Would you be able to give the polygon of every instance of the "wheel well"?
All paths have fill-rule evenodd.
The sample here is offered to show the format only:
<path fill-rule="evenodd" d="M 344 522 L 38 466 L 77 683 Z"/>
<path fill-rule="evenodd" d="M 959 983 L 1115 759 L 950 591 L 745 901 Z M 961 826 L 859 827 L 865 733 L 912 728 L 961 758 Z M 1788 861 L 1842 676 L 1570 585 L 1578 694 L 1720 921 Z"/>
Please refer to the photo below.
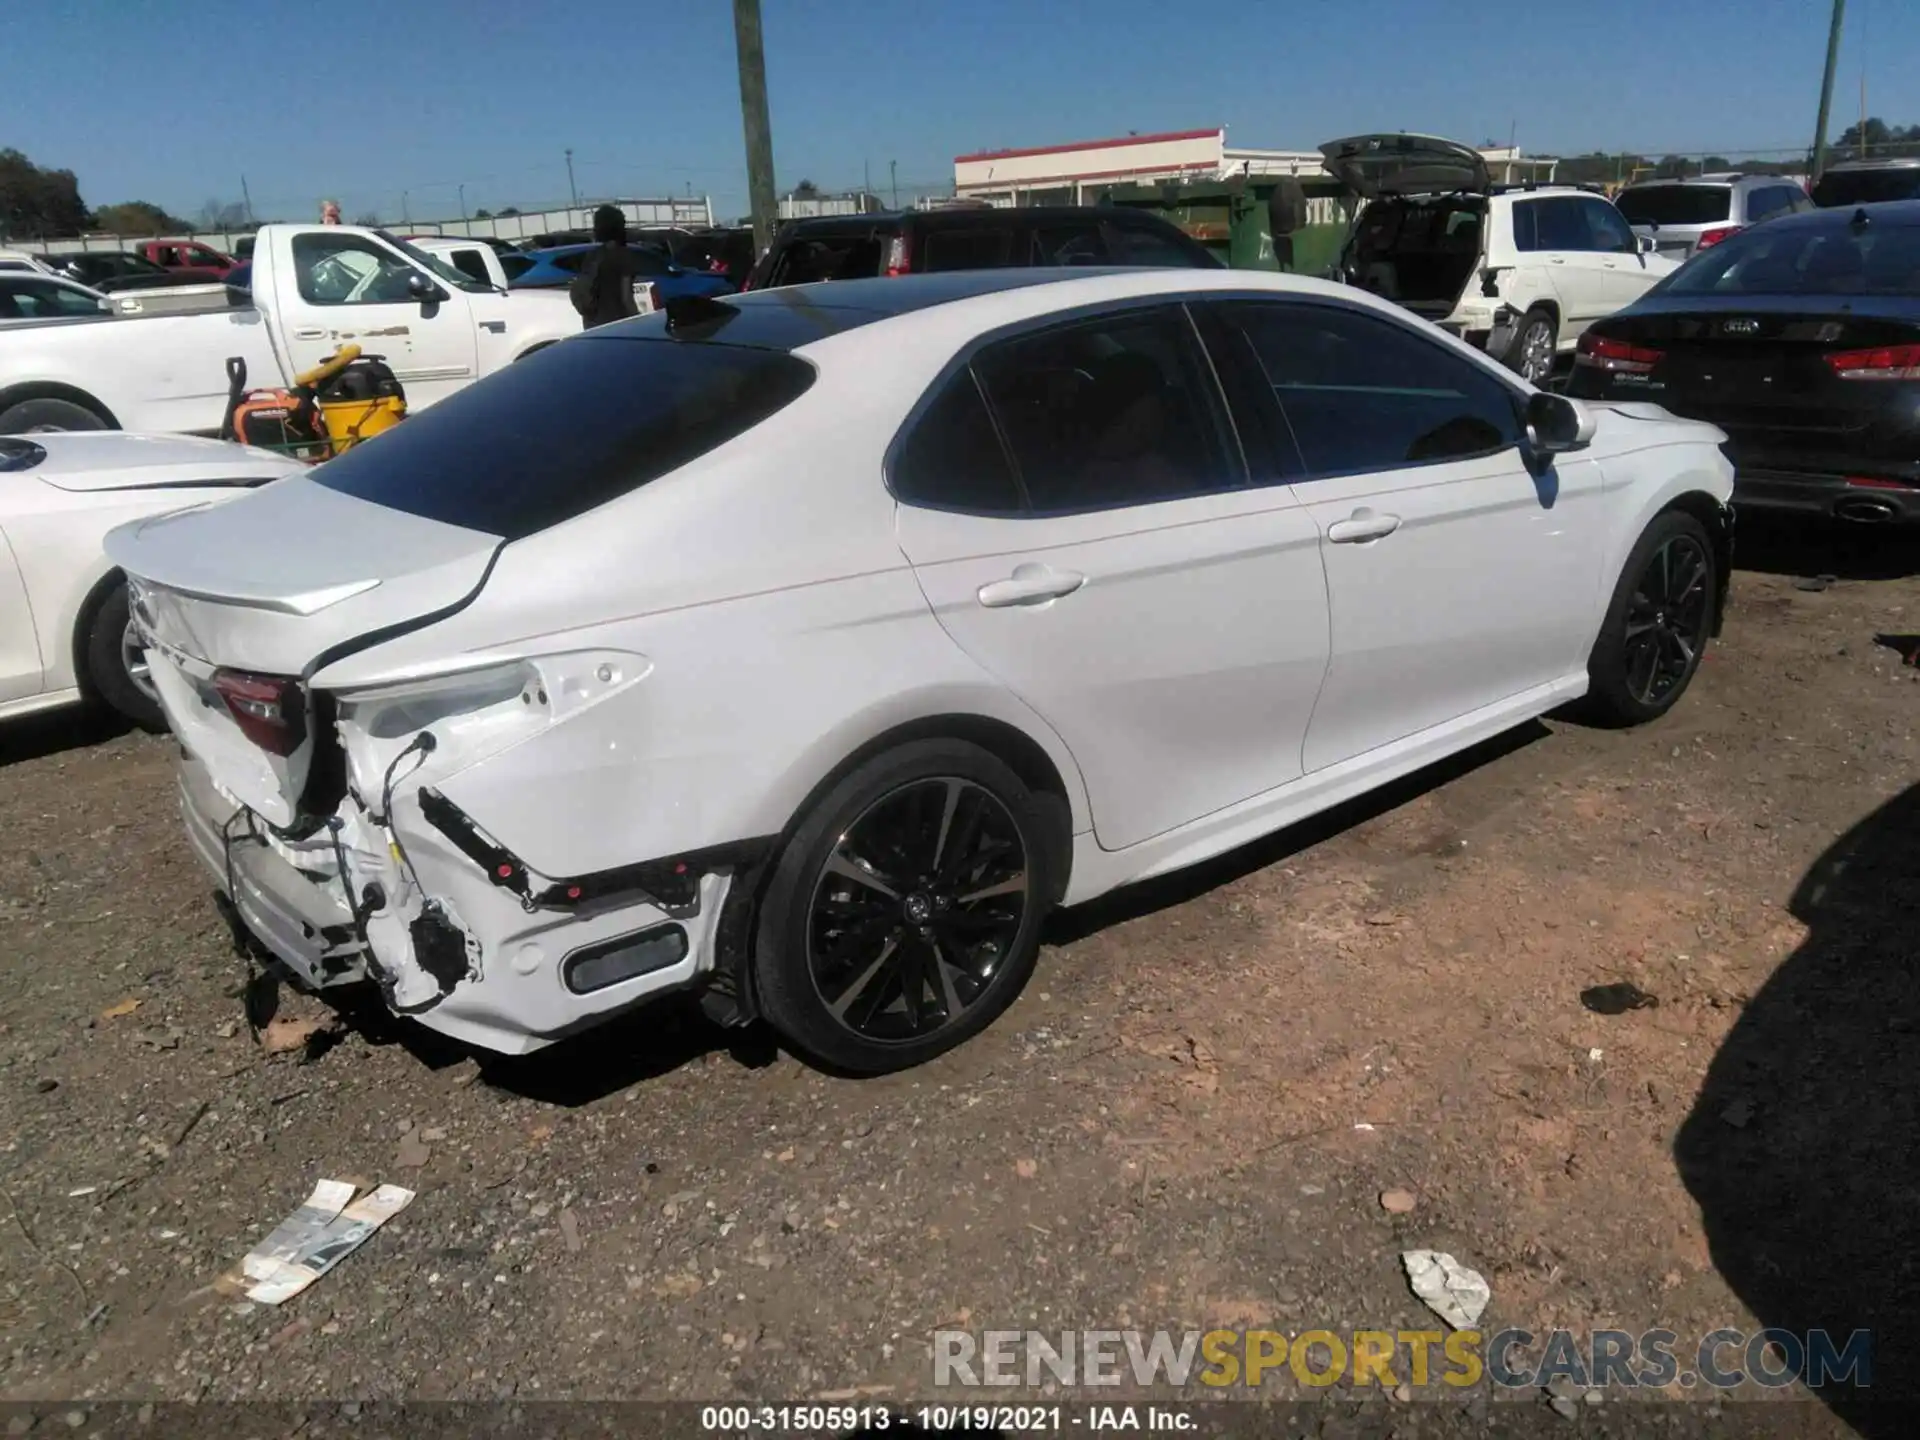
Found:
<path fill-rule="evenodd" d="M 84 408 L 99 417 L 109 428 L 120 429 L 119 422 L 105 406 L 88 394 L 73 387 L 55 382 L 29 382 L 12 387 L 0 393 L 0 413 L 27 401 L 46 399 L 61 400 Z"/>
<path fill-rule="evenodd" d="M 1716 577 L 1715 604 L 1711 634 L 1717 638 L 1721 632 L 1730 586 L 1733 556 L 1733 522 L 1731 509 L 1714 497 L 1702 491 L 1691 491 L 1676 497 L 1664 507 L 1661 513 L 1678 512 L 1686 514 L 1698 521 L 1707 532 L 1714 550 Z"/>
<path fill-rule="evenodd" d="M 958 713 L 921 718 L 890 729 L 859 746 L 817 783 L 788 824 L 795 827 L 820 796 L 847 774 L 876 755 L 908 743 L 936 739 L 962 740 L 979 746 L 1006 764 L 1034 794 L 1047 797 L 1057 812 L 1058 875 L 1064 895 L 1072 852 L 1072 821 L 1068 788 L 1051 758 L 1039 744 L 1011 724 L 984 716 Z"/>
<path fill-rule="evenodd" d="M 88 593 L 79 609 L 71 641 L 76 682 L 85 697 L 91 700 L 98 699 L 88 656 L 90 634 L 99 611 L 113 591 L 124 583 L 124 573 L 115 568 L 101 578 Z"/>

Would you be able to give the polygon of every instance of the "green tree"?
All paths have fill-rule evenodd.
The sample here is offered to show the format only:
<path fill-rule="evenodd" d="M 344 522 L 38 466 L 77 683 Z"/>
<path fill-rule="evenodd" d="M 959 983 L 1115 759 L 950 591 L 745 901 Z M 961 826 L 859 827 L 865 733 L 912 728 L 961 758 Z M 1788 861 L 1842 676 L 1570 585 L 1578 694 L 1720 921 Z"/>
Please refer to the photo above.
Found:
<path fill-rule="evenodd" d="M 185 230 L 190 227 L 160 206 L 144 201 L 136 200 L 104 206 L 94 213 L 92 224 L 95 229 L 119 236 L 150 236 Z"/>
<path fill-rule="evenodd" d="M 77 235 L 85 229 L 87 214 L 73 171 L 41 168 L 17 149 L 0 149 L 0 235 L 63 237 Z"/>
<path fill-rule="evenodd" d="M 499 218 L 515 217 L 522 214 L 518 207 L 510 206 L 502 208 L 497 214 Z"/>
<path fill-rule="evenodd" d="M 477 220 L 486 220 L 494 218 L 493 213 L 489 209 L 483 208 L 479 208 L 474 211 L 473 218 Z"/>

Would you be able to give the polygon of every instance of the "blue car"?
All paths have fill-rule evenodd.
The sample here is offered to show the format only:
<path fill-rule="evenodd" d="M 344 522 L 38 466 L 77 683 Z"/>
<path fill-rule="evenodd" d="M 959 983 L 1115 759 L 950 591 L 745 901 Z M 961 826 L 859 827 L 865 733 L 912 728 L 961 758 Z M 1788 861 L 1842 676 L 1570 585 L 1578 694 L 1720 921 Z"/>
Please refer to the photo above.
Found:
<path fill-rule="evenodd" d="M 735 287 L 720 276 L 681 268 L 658 248 L 642 245 L 629 245 L 639 272 L 657 288 L 660 303 L 688 297 L 707 297 L 734 292 Z M 586 261 L 599 247 L 591 244 L 577 244 L 527 252 L 524 257 L 528 263 L 516 274 L 509 270 L 511 288 L 547 288 L 568 286 Z"/>

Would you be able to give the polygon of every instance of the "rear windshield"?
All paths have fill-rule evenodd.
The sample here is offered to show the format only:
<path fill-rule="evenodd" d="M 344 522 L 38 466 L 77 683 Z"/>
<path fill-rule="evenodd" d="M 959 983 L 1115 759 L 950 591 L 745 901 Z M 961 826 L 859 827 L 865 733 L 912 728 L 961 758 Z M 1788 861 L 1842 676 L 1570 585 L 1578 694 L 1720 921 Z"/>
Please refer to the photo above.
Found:
<path fill-rule="evenodd" d="M 1721 244 L 1704 251 L 1656 287 L 1656 294 L 1802 295 L 1879 295 L 1920 296 L 1920 226 L 1811 226 L 1773 223 L 1744 231 Z"/>
<path fill-rule="evenodd" d="M 315 469 L 312 479 L 327 488 L 405 513 L 514 540 L 569 520 L 665 475 L 751 429 L 801 395 L 813 381 L 813 367 L 786 353 L 738 346 L 597 336 L 558 343 L 407 418 L 401 425 Z"/>
<path fill-rule="evenodd" d="M 1703 225 L 1727 221 L 1731 213 L 1731 188 L 1722 186 L 1678 185 L 1627 187 L 1616 198 L 1615 203 L 1631 225 Z"/>
<path fill-rule="evenodd" d="M 1811 195 L 1815 205 L 1822 208 L 1920 198 L 1920 166 L 1897 166 L 1884 169 L 1851 171 L 1841 170 L 1826 172 L 1814 185 Z"/>
<path fill-rule="evenodd" d="M 777 258 L 768 281 L 769 286 L 786 286 L 824 281 L 876 277 L 881 269 L 882 241 L 878 235 L 868 234 L 830 235 L 795 239 Z"/>

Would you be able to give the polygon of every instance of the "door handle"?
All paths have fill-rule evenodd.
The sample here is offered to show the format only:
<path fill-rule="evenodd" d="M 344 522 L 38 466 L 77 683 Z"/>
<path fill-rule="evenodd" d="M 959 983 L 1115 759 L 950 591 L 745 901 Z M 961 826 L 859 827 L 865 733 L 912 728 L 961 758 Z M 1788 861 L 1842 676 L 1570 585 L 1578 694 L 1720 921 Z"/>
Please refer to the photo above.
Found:
<path fill-rule="evenodd" d="M 293 333 L 293 338 L 300 340 L 319 340 L 324 338 L 325 333 L 323 329 L 314 327 L 296 329 Z"/>
<path fill-rule="evenodd" d="M 1048 566 L 1028 564 L 1017 566 L 1009 578 L 982 585 L 977 592 L 977 598 L 982 607 L 993 608 L 1041 604 L 1073 593 L 1084 585 L 1086 577 L 1076 572 L 1055 570 Z"/>
<path fill-rule="evenodd" d="M 1549 256 L 1549 263 L 1555 265 L 1565 265 L 1567 262 L 1565 258 L 1560 256 Z"/>
<path fill-rule="evenodd" d="M 505 320 L 482 320 L 479 328 L 495 334 L 505 334 L 507 329 Z"/>
<path fill-rule="evenodd" d="M 1375 513 L 1366 507 L 1359 507 L 1348 519 L 1332 523 L 1328 528 L 1327 536 L 1331 543 L 1340 544 L 1366 543 L 1386 537 L 1399 528 L 1401 520 L 1397 515 Z"/>

